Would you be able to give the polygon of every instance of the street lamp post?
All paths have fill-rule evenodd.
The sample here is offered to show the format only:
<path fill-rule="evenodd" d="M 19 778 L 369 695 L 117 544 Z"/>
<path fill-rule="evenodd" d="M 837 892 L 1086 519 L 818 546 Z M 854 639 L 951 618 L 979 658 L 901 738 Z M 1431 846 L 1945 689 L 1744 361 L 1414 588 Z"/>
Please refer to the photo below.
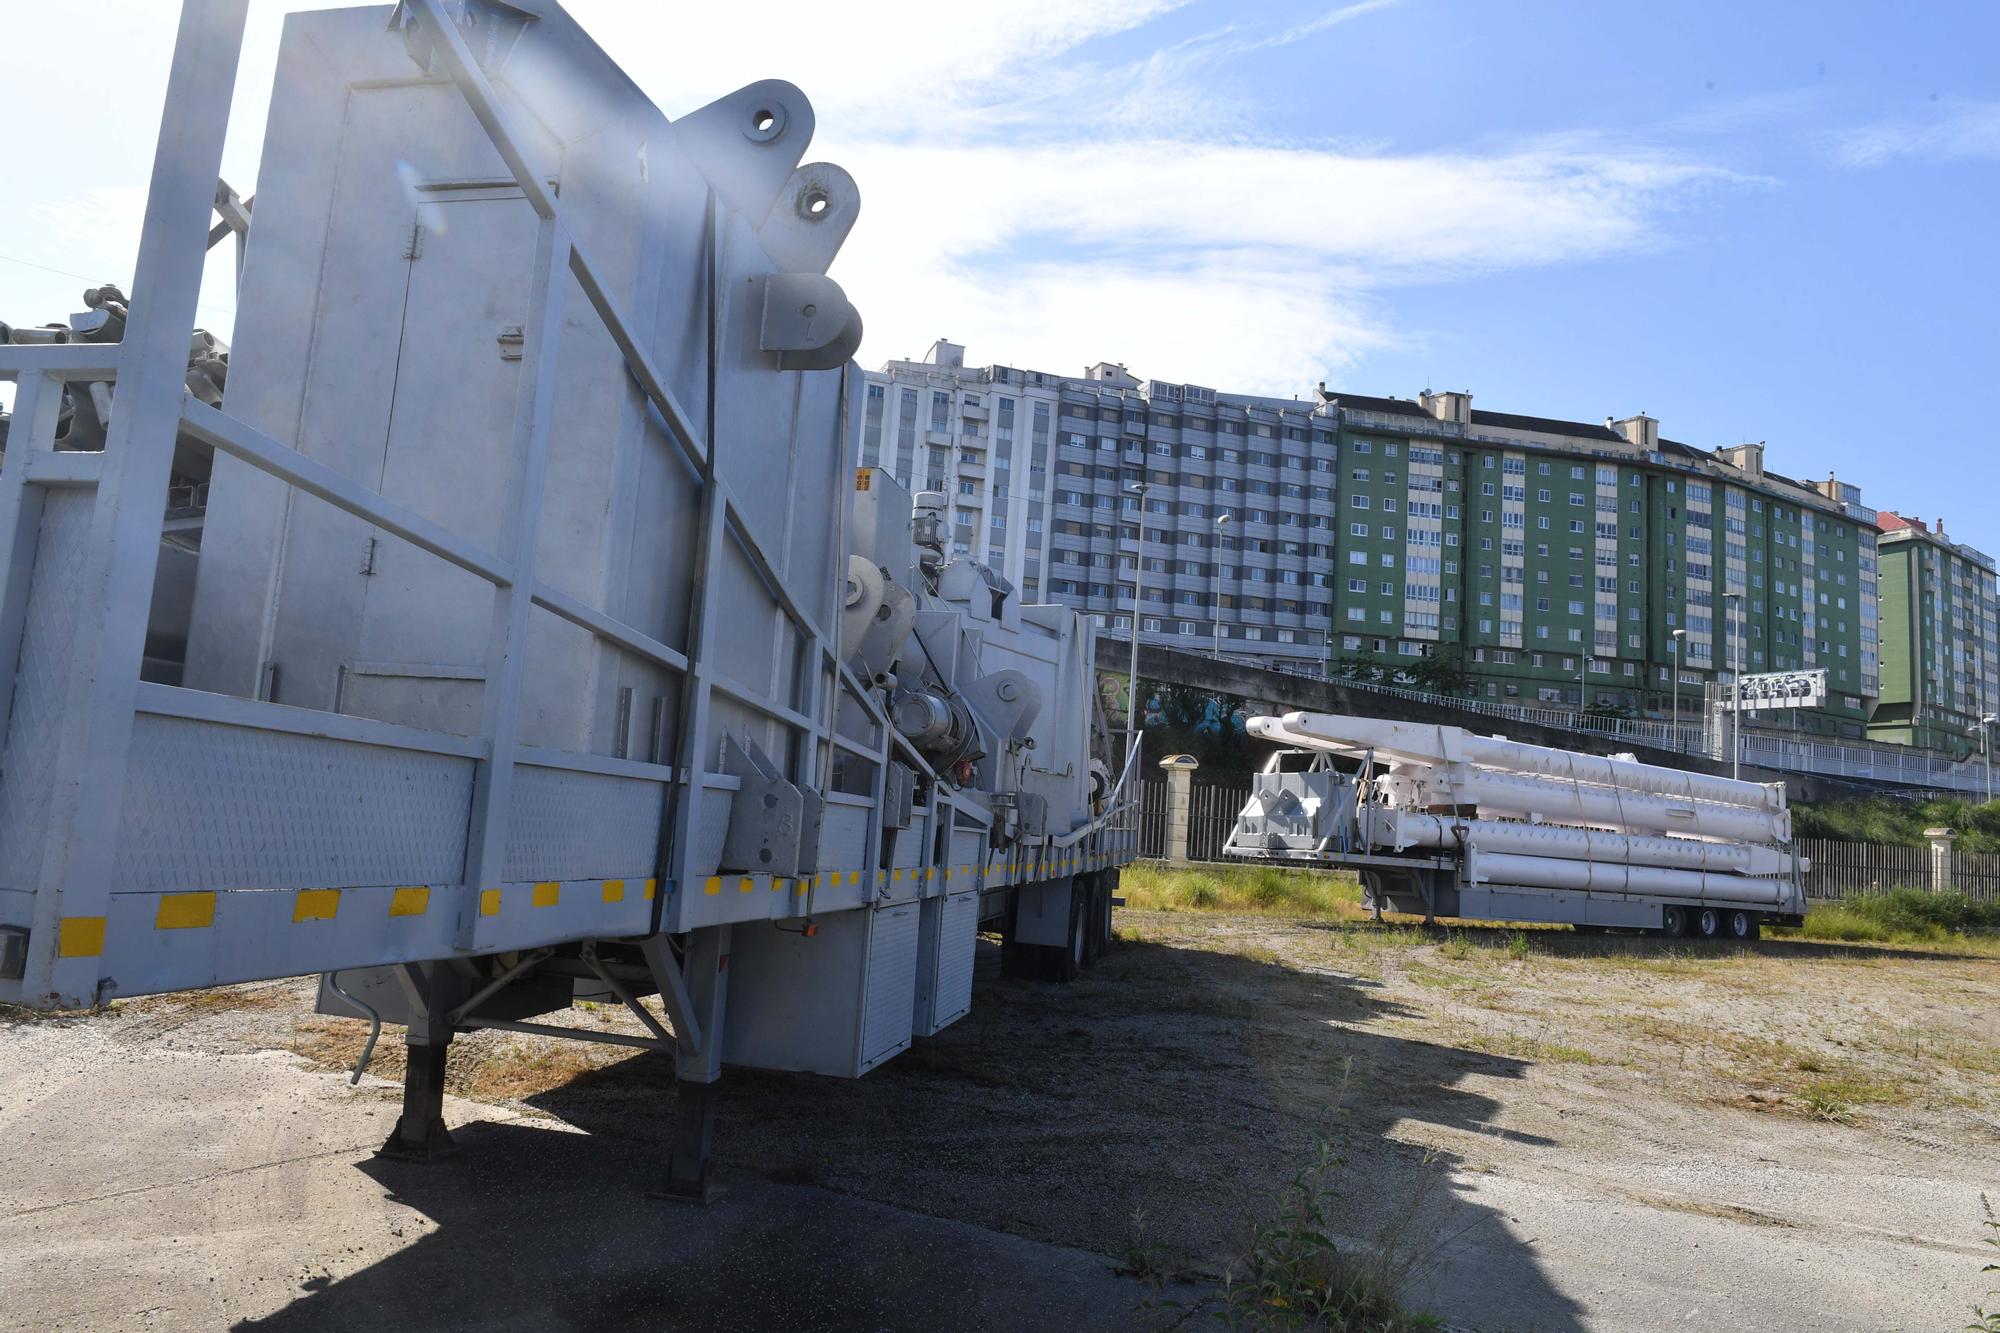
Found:
<path fill-rule="evenodd" d="M 1991 737 L 1994 726 L 2000 723 L 2000 715 L 1988 714 L 1981 717 L 1981 745 L 1985 771 L 1985 800 L 1990 805 L 1994 801 L 1992 744 Z"/>
<path fill-rule="evenodd" d="M 1674 743 L 1676 749 L 1684 749 L 1679 728 L 1680 705 L 1679 696 L 1679 682 L 1682 646 L 1687 634 L 1686 629 L 1682 628 L 1671 631 L 1674 656 L 1672 688 L 1673 692 L 1672 714 Z"/>
<path fill-rule="evenodd" d="M 1126 762 L 1129 769 L 1139 736 L 1140 706 L 1137 685 L 1137 670 L 1140 626 L 1142 557 L 1139 552 L 1143 546 L 1144 498 L 1148 489 L 1147 483 L 1141 481 L 1129 484 L 1126 490 L 1135 497 L 1134 504 L 1140 538 L 1135 545 L 1133 582 L 1134 602 L 1130 624 L 1130 652 L 1128 674 L 1128 745 Z"/>
<path fill-rule="evenodd" d="M 1742 634 L 1739 622 L 1743 593 L 1724 593 L 1724 600 L 1727 605 L 1730 643 L 1731 683 L 1731 734 L 1732 778 L 1740 779 L 1741 755 L 1741 725 L 1742 699 L 1740 682 L 1741 670 Z"/>
<path fill-rule="evenodd" d="M 1591 660 L 1590 655 L 1586 654 L 1581 658 L 1581 664 L 1579 670 L 1579 720 L 1587 710 L 1588 702 L 1588 688 L 1587 675 Z"/>
<path fill-rule="evenodd" d="M 1223 529 L 1230 520 L 1230 514 L 1225 511 L 1216 516 L 1217 536 L 1217 558 L 1215 564 L 1216 574 L 1212 582 L 1212 595 L 1214 602 L 1214 633 L 1212 649 L 1212 656 L 1218 661 L 1220 656 L 1221 596 L 1220 587 L 1223 562 L 1221 557 L 1223 538 Z"/>

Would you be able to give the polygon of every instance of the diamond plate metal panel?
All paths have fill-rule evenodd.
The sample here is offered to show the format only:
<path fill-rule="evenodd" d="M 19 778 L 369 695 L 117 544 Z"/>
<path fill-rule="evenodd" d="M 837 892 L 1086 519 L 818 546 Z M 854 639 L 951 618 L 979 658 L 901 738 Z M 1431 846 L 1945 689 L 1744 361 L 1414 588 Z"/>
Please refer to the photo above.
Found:
<path fill-rule="evenodd" d="M 64 692 L 70 682 L 76 618 L 85 605 L 80 584 L 87 561 L 87 545 L 95 491 L 50 490 L 46 495 L 4 753 L 0 755 L 0 884 L 38 888 L 40 854 L 50 802 L 50 781 L 55 767 Z"/>
<path fill-rule="evenodd" d="M 116 864 L 120 891 L 188 889 L 282 888 L 451 883 L 461 879 L 474 764 L 471 760 L 373 745 L 144 714 L 135 719 L 132 756 Z"/>
<path fill-rule="evenodd" d="M 504 878 L 513 881 L 632 877 L 650 875 L 655 864 L 664 785 L 649 780 L 518 765 L 513 786 L 513 805 L 508 830 Z"/>

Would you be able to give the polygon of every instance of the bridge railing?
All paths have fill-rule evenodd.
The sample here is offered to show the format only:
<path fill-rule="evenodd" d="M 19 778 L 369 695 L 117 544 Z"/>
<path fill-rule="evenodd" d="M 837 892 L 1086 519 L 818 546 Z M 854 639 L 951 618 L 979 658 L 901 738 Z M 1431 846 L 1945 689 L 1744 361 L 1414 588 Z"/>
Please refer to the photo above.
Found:
<path fill-rule="evenodd" d="M 1753 767 L 1956 792 L 1978 798 L 1988 790 L 1984 766 L 1976 760 L 1961 760 L 1917 747 L 1865 741 L 1840 741 L 1775 733 L 1746 726 L 1742 734 L 1742 762 Z M 1695 721 L 1679 723 L 1593 714 L 1572 709 L 1539 707 L 1468 696 L 1447 695 L 1365 679 L 1334 676 L 1331 683 L 1414 702 L 1449 706 L 1484 715 L 1585 734 L 1605 736 L 1672 752 L 1725 760 L 1730 756 L 1728 728 L 1706 723 L 1700 703 L 1692 704 Z M 1267 669 L 1308 679 L 1323 679 L 1318 663 L 1274 664 Z"/>

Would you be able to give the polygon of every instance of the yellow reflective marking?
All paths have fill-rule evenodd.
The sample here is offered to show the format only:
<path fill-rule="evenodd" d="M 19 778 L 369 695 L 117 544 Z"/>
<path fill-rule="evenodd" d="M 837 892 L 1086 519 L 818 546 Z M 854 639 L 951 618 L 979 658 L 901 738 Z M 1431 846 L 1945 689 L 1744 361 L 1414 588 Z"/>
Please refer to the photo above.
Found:
<path fill-rule="evenodd" d="M 775 892 L 780 891 L 783 886 L 787 881 L 779 877 L 773 876 L 771 884 L 771 889 Z"/>
<path fill-rule="evenodd" d="M 860 871 L 849 871 L 847 883 L 851 886 L 856 885 L 860 882 Z"/>
<path fill-rule="evenodd" d="M 98 957 L 102 955 L 107 919 L 101 916 L 61 918 L 58 928 L 58 957 Z"/>
<path fill-rule="evenodd" d="M 625 892 L 625 885 L 623 880 L 605 880 L 602 886 L 602 901 L 606 903 L 620 903 L 624 900 Z"/>
<path fill-rule="evenodd" d="M 427 886 L 398 887 L 392 895 L 388 913 L 390 917 L 421 916 L 427 911 L 430 890 Z"/>
<path fill-rule="evenodd" d="M 538 908 L 558 906 L 560 894 L 560 882 L 554 881 L 534 882 L 531 897 L 531 906 Z"/>
<path fill-rule="evenodd" d="M 657 880 L 653 878 L 648 878 L 644 883 L 644 899 L 651 900 L 656 896 Z"/>
<path fill-rule="evenodd" d="M 334 920 L 337 914 L 340 898 L 340 889 L 322 889 L 318 890 L 301 890 L 296 894 L 293 918 L 294 923 L 316 920 Z"/>
<path fill-rule="evenodd" d="M 739 884 L 739 892 L 747 894 L 753 891 L 754 887 L 754 883 L 752 878 L 748 876 L 740 877 Z"/>
<path fill-rule="evenodd" d="M 215 901 L 215 893 L 206 891 L 162 895 L 157 905 L 155 925 L 157 929 L 207 928 L 213 924 Z"/>
<path fill-rule="evenodd" d="M 480 902 L 480 915 L 485 916 L 492 916 L 500 913 L 502 901 L 502 892 L 498 887 L 481 891 Z"/>
<path fill-rule="evenodd" d="M 900 882 L 904 877 L 905 871 L 899 868 L 893 872 L 893 879 Z"/>
<path fill-rule="evenodd" d="M 721 881 L 719 877 L 708 877 L 704 883 L 704 893 L 708 895 L 719 895 L 721 886 Z"/>

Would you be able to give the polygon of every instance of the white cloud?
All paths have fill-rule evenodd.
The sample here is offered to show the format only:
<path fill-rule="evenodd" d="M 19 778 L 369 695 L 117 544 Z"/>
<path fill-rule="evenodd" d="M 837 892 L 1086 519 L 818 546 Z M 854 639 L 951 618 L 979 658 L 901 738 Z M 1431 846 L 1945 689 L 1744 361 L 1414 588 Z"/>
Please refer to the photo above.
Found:
<path fill-rule="evenodd" d="M 1935 160 L 2000 159 L 2000 102 L 1963 101 L 1944 105 L 1935 118 L 1881 123 L 1849 130 L 1834 137 L 1829 146 L 1836 164 L 1853 169 L 1875 168 L 1897 158 L 1916 157 Z"/>
<path fill-rule="evenodd" d="M 868 323 L 863 364 L 916 353 L 939 335 L 969 343 L 973 357 L 1070 372 L 1095 359 L 1125 360 L 1142 374 L 1287 394 L 1401 339 L 1384 312 L 1385 287 L 1501 268 L 1574 261 L 1657 243 L 1660 212 L 1726 173 L 1648 150 L 1588 140 L 1503 145 L 1484 152 L 1406 154 L 1260 137 L 1254 59 L 1275 47 L 1334 40 L 1403 0 L 1361 0 L 1292 19 L 1239 18 L 1189 35 L 1167 35 L 1158 21 L 1182 0 L 1046 0 L 944 9 L 898 0 L 862 23 L 828 7 L 780 5 L 759 20 L 757 40 L 746 42 L 735 12 L 676 12 L 668 19 L 634 5 L 576 4 L 574 12 L 672 116 L 760 77 L 787 77 L 813 98 L 821 130 L 810 154 L 845 165 L 862 188 L 863 215 L 834 270 Z"/>
<path fill-rule="evenodd" d="M 1417 154 L 1388 145 L 1282 141 L 1268 131 L 1275 91 L 1258 84 L 1258 62 L 1271 48 L 1357 41 L 1402 0 L 1364 0 L 1278 18 L 1259 6 L 1204 25 L 1188 0 L 1022 0 L 1006 5 L 937 7 L 928 0 L 888 0 L 860 16 L 851 7 L 769 0 L 752 15 L 724 6 L 648 6 L 615 0 L 571 0 L 570 9 L 671 117 L 760 78 L 789 78 L 813 99 L 820 127 L 810 155 L 846 165 L 862 186 L 863 215 L 835 269 L 868 321 L 863 363 L 916 352 L 942 334 L 970 343 L 974 357 L 1065 371 L 1098 359 L 1125 360 L 1141 374 L 1289 395 L 1371 351 L 1408 342 L 1388 307 L 1394 286 L 1498 269 L 1578 261 L 1660 243 L 1663 217 L 1694 192 L 1730 177 L 1705 165 L 1627 144 L 1578 136 Z M 13 177 L 0 251 L 107 278 L 129 273 L 138 212 L 113 194 L 144 175 L 136 159 L 110 174 L 77 166 L 151 140 L 149 107 L 100 108 L 81 153 Z M 277 37 L 281 0 L 254 5 L 227 171 L 247 192 Z M 102 62 L 164 77 L 164 57 L 150 0 L 130 0 L 100 33 Z M 45 319 L 67 311 L 81 282 L 41 275 L 48 287 L 0 314 Z M 74 38 L 74 19 L 42 23 L 37 46 Z M 54 78 L 0 52 L 0 67 L 25 80 Z M 227 306 L 227 263 L 218 263 L 207 302 Z"/>
<path fill-rule="evenodd" d="M 863 364 L 914 353 L 941 334 L 969 343 L 976 357 L 1073 372 L 1092 359 L 1126 360 L 1142 374 L 1264 392 L 1293 392 L 1400 337 L 1382 323 L 1382 289 L 1501 268 L 1579 260 L 1653 244 L 1656 214 L 1690 189 L 1728 177 L 1710 168 L 1656 155 L 1534 148 L 1486 157 L 1450 155 L 1364 156 L 1312 149 L 1146 140 L 1116 147 L 862 147 L 845 160 L 864 190 L 863 217 L 833 273 L 861 304 L 869 329 Z"/>

